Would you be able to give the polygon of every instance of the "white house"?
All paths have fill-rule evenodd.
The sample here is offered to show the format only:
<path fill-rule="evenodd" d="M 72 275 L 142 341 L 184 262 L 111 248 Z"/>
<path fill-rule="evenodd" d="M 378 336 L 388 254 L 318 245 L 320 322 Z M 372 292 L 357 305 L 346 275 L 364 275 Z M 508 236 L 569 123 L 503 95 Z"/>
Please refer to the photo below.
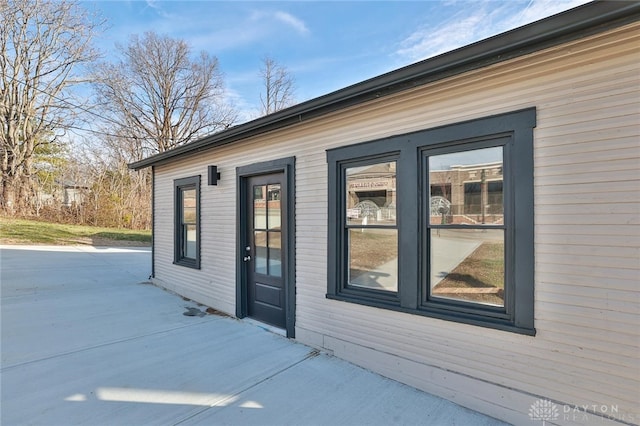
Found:
<path fill-rule="evenodd" d="M 237 317 L 250 317 L 283 329 L 287 336 L 399 381 L 514 424 L 636 424 L 640 422 L 640 6 L 638 2 L 595 2 L 380 76 L 232 128 L 130 165 L 134 169 L 153 167 L 153 281 L 160 286 Z"/>

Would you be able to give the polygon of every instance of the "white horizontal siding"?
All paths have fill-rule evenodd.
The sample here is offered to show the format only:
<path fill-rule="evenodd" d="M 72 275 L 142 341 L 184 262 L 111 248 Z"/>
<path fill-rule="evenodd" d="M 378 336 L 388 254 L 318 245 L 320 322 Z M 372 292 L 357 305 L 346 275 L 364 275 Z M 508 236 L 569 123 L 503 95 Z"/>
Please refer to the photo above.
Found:
<path fill-rule="evenodd" d="M 638 357 L 640 349 L 640 227 L 640 37 L 637 24 L 398 94 L 302 123 L 289 128 L 202 153 L 157 168 L 155 183 L 155 271 L 161 283 L 181 294 L 231 314 L 235 313 L 236 197 L 235 167 L 290 156 L 296 156 L 296 338 L 402 381 L 512 422 L 528 422 L 528 408 L 539 396 L 574 405 L 618 404 L 620 412 L 637 413 L 640 372 Z M 536 336 L 531 337 L 330 300 L 326 299 L 327 219 L 327 149 L 533 106 L 537 108 L 538 124 L 534 133 Z M 198 271 L 173 265 L 173 179 L 201 174 L 202 178 L 202 269 Z M 217 164 L 223 176 L 218 186 L 206 186 L 206 165 Z"/>

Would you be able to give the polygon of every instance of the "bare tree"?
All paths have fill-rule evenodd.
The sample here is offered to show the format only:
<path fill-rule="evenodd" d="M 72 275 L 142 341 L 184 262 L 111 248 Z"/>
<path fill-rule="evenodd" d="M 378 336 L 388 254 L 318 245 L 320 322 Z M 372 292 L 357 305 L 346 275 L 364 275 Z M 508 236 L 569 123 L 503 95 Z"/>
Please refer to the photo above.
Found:
<path fill-rule="evenodd" d="M 33 154 L 39 145 L 58 143 L 60 137 L 73 123 L 76 118 L 76 101 L 70 101 L 72 95 L 69 89 L 75 85 L 84 82 L 77 74 L 81 65 L 97 60 L 97 53 L 90 45 L 102 23 L 93 22 L 87 12 L 72 0 L 0 0 L 0 94 L 0 169 L 2 176 L 0 184 L 0 207 L 5 213 L 12 214 L 18 210 L 27 208 L 28 200 L 33 184 Z"/>
<path fill-rule="evenodd" d="M 262 66 L 259 74 L 262 79 L 264 92 L 260 93 L 261 109 L 261 115 L 266 115 L 285 108 L 294 104 L 295 80 L 286 67 L 279 65 L 272 57 L 266 56 L 262 60 Z"/>
<path fill-rule="evenodd" d="M 155 153 L 163 152 L 203 135 L 228 128 L 236 119 L 236 112 L 224 102 L 223 76 L 219 68 L 217 59 L 204 52 L 192 58 L 190 46 L 184 41 L 148 32 L 141 36 L 133 35 L 127 47 L 117 46 L 121 56 L 119 63 L 102 63 L 97 65 L 94 71 L 98 98 L 107 119 L 106 132 L 112 135 L 108 143 L 121 148 L 128 153 L 127 161 L 135 161 Z"/>

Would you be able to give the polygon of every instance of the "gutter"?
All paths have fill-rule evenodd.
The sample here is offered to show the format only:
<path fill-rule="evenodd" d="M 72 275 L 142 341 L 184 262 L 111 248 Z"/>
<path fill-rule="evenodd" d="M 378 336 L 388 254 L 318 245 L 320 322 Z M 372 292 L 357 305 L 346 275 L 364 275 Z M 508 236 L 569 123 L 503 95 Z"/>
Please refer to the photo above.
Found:
<path fill-rule="evenodd" d="M 177 157 L 196 153 L 251 137 L 287 127 L 346 108 L 427 84 L 436 81 L 518 57 L 611 29 L 640 20 L 640 2 L 614 1 L 596 1 L 578 7 L 457 49 L 381 75 L 242 124 L 130 164 L 129 169 L 139 170 L 151 166 L 166 163 Z"/>

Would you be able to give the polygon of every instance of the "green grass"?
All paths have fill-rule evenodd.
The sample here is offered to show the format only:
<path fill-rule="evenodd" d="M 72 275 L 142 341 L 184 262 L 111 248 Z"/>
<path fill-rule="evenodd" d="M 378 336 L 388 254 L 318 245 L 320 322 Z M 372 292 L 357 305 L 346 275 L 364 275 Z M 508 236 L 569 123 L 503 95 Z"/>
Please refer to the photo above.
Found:
<path fill-rule="evenodd" d="M 0 219 L 0 243 L 7 244 L 39 244 L 62 245 L 84 244 L 93 245 L 149 245 L 151 241 L 151 232 L 86 226 L 61 224 L 19 219 L 4 218 Z"/>

